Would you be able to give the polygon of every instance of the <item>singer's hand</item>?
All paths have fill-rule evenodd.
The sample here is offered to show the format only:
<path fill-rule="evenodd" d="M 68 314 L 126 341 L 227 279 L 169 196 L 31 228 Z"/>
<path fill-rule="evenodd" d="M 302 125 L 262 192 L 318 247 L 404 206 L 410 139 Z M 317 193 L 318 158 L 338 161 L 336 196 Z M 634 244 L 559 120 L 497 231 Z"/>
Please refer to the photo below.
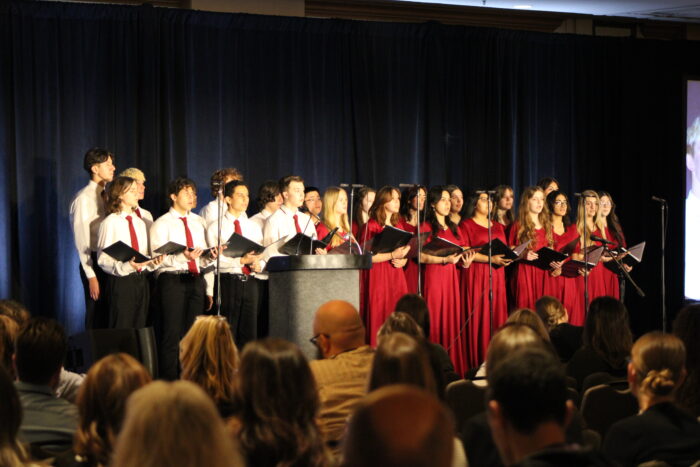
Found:
<path fill-rule="evenodd" d="M 585 268 L 580 268 L 578 272 L 579 272 L 579 275 L 583 276 L 590 275 L 590 270 L 589 268 L 587 272 Z"/>
<path fill-rule="evenodd" d="M 503 266 L 508 266 L 513 261 L 509 259 L 506 259 L 502 254 L 500 255 L 493 255 L 492 258 L 492 262 L 494 265 Z"/>
<path fill-rule="evenodd" d="M 537 259 L 538 259 L 538 255 L 535 251 L 531 250 L 527 250 L 527 253 L 525 259 L 528 261 L 533 261 Z"/>
<path fill-rule="evenodd" d="M 405 258 L 399 258 L 391 260 L 392 266 L 394 266 L 396 268 L 402 268 L 406 265 L 407 261 L 407 259 Z"/>
<path fill-rule="evenodd" d="M 476 248 L 471 250 L 465 251 L 465 252 L 461 254 L 461 266 L 464 268 L 469 268 L 476 256 L 477 252 Z"/>
<path fill-rule="evenodd" d="M 153 258 L 152 258 L 150 262 L 152 266 L 156 267 L 160 265 L 164 261 L 165 257 L 165 255 L 160 255 Z"/>
<path fill-rule="evenodd" d="M 100 290 L 99 283 L 96 277 L 91 277 L 93 278 L 88 279 L 89 285 L 89 290 L 90 296 L 92 300 L 97 301 L 99 298 L 100 294 Z"/>
<path fill-rule="evenodd" d="M 152 261 L 151 260 L 139 263 L 135 262 L 135 257 L 132 257 L 128 262 L 135 270 L 139 271 L 144 268 L 148 266 Z"/>
<path fill-rule="evenodd" d="M 241 256 L 240 263 L 243 265 L 249 265 L 259 261 L 260 258 L 262 254 L 256 255 L 254 251 L 253 251 L 246 253 L 242 258 Z"/>
<path fill-rule="evenodd" d="M 561 269 L 562 265 L 563 265 L 563 261 L 558 261 L 560 262 L 555 261 L 551 261 L 549 265 L 552 270 Z"/>
<path fill-rule="evenodd" d="M 320 255 L 325 255 L 327 254 L 327 250 L 324 248 L 316 248 L 315 250 L 315 254 Z"/>
<path fill-rule="evenodd" d="M 407 255 L 410 250 L 410 246 L 406 244 L 406 246 L 395 249 L 391 254 L 392 258 L 395 259 L 399 259 L 403 258 Z"/>
<path fill-rule="evenodd" d="M 458 254 L 451 255 L 445 258 L 445 264 L 456 264 L 460 261 L 462 257 L 462 253 L 458 253 Z"/>
<path fill-rule="evenodd" d="M 206 307 L 206 311 L 208 311 L 212 309 L 213 303 L 213 296 L 207 296 Z"/>
<path fill-rule="evenodd" d="M 262 268 L 259 262 L 257 261 L 253 263 L 252 264 L 250 267 L 251 271 L 255 272 L 257 273 L 262 271 Z"/>
<path fill-rule="evenodd" d="M 633 268 L 633 267 L 626 264 L 622 263 L 623 268 L 629 273 Z"/>
<path fill-rule="evenodd" d="M 560 268 L 556 268 L 550 271 L 550 276 L 553 277 L 557 277 L 561 275 L 562 273 L 562 269 Z"/>
<path fill-rule="evenodd" d="M 192 250 L 184 249 L 183 254 L 188 261 L 196 260 L 198 258 L 203 254 L 203 249 L 199 248 L 196 248 Z"/>

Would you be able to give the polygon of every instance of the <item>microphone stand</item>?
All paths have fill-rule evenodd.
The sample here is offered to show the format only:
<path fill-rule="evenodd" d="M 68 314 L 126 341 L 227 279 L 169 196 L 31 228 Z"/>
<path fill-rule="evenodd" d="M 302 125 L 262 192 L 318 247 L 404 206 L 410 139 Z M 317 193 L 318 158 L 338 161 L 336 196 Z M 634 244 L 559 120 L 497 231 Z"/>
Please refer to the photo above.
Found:
<path fill-rule="evenodd" d="M 420 196 L 421 185 L 415 183 L 413 184 L 399 184 L 400 188 L 416 188 L 416 198 L 417 224 L 416 228 L 417 254 L 417 263 L 418 267 L 417 282 L 417 295 L 422 296 L 421 264 L 422 265 L 421 259 L 422 247 L 421 235 Z M 410 199 L 409 201 L 409 212 L 410 210 Z"/>
<path fill-rule="evenodd" d="M 487 214 L 488 240 L 488 253 L 489 287 L 489 312 L 490 338 L 493 337 L 493 318 L 494 314 L 493 303 L 493 280 L 492 273 L 493 275 L 492 264 L 492 228 L 490 216 Z M 488 190 L 488 200 L 489 214 L 490 214 L 492 201 L 492 192 Z"/>
<path fill-rule="evenodd" d="M 217 193 L 217 247 L 216 270 L 216 284 L 217 288 L 216 307 L 217 316 L 221 316 L 221 293 L 220 270 L 221 244 L 222 216 L 221 207 L 222 203 L 221 202 L 223 187 L 220 182 Z"/>
<path fill-rule="evenodd" d="M 581 193 L 575 193 L 574 196 L 579 197 L 583 205 L 583 211 L 584 223 L 583 227 L 584 232 L 583 239 L 584 267 L 584 309 L 587 314 L 589 304 L 588 281 L 589 268 L 588 261 L 588 254 L 589 254 L 587 242 L 588 234 L 587 224 L 586 203 L 586 197 Z"/>
<path fill-rule="evenodd" d="M 629 274 L 629 272 L 624 268 L 622 263 L 618 259 L 617 257 L 612 254 L 608 247 L 608 242 L 604 242 L 603 245 L 604 251 L 609 254 L 609 255 L 619 268 L 620 274 L 630 282 L 635 289 L 638 295 L 644 299 L 645 295 L 641 288 L 636 284 Z"/>
<path fill-rule="evenodd" d="M 354 219 L 353 217 L 354 203 L 354 192 L 355 188 L 361 188 L 365 186 L 361 184 L 355 184 L 341 183 L 339 186 L 342 188 L 350 188 L 350 201 L 349 224 L 350 232 L 348 232 L 349 236 L 350 246 L 350 254 L 354 254 L 352 248 L 353 235 L 352 234 L 352 223 Z M 362 254 L 362 249 L 355 238 L 355 242 L 357 245 L 359 254 Z M 359 224 L 358 227 L 359 230 Z"/>
<path fill-rule="evenodd" d="M 668 215 L 668 207 L 667 203 L 664 199 L 661 203 L 661 272 L 660 279 L 661 283 L 662 315 L 662 329 L 665 334 L 667 327 L 666 302 L 665 272 L 665 256 L 666 234 L 666 230 Z"/>

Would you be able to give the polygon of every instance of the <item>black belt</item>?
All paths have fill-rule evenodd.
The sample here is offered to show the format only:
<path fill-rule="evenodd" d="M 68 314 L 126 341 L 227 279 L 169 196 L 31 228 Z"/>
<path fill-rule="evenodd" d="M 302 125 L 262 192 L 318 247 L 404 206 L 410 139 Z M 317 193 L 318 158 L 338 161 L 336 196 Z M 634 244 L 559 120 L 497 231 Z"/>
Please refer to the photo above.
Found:
<path fill-rule="evenodd" d="M 221 273 L 222 276 L 227 276 L 237 280 L 241 280 L 239 281 L 244 282 L 248 281 L 251 276 L 245 274 L 237 273 Z"/>

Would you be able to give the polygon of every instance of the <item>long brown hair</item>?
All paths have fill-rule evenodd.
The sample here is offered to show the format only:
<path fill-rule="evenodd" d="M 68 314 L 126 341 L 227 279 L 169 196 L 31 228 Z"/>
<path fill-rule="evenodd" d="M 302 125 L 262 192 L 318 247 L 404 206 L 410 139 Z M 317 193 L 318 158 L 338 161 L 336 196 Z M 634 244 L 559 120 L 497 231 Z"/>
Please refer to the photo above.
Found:
<path fill-rule="evenodd" d="M 401 332 L 394 332 L 382 337 L 375 353 L 369 380 L 368 389 L 372 391 L 381 387 L 394 384 L 412 384 L 437 395 L 437 389 L 435 380 L 428 355 L 424 345 L 413 337 Z"/>
<path fill-rule="evenodd" d="M 615 298 L 604 296 L 594 299 L 591 303 L 586 318 L 584 327 L 583 340 L 584 345 L 590 348 L 614 368 L 619 369 L 623 367 L 632 346 L 633 337 L 629 325 L 629 318 L 627 310 L 624 304 Z"/>
<path fill-rule="evenodd" d="M 235 385 L 235 402 L 241 423 L 239 435 L 240 446 L 248 464 L 261 467 L 283 465 L 325 466 L 328 462 L 324 444 L 316 420 L 320 404 L 314 378 L 305 357 L 296 345 L 279 338 L 267 338 L 248 343 L 242 352 L 240 374 Z"/>
<path fill-rule="evenodd" d="M 508 185 L 498 185 L 495 189 L 495 194 L 493 200 L 492 210 L 491 215 L 492 220 L 499 223 L 498 214 L 498 206 L 501 199 L 505 196 L 507 191 L 510 191 L 514 196 L 514 191 L 512 187 Z M 510 209 L 505 212 L 505 219 L 507 219 L 509 225 L 513 223 L 515 219 L 514 210 L 512 206 Z"/>
<path fill-rule="evenodd" d="M 124 416 L 127 399 L 135 391 L 151 381 L 150 373 L 136 360 L 126 353 L 118 353 L 104 357 L 91 367 L 79 390 L 77 404 L 80 418 L 74 439 L 74 450 L 76 454 L 86 458 L 91 465 L 100 464 L 105 466 L 109 463 L 112 452 L 113 443 L 121 428 Z"/>
<path fill-rule="evenodd" d="M 359 189 L 354 197 L 353 216 L 354 217 L 353 221 L 357 223 L 358 229 L 364 225 L 364 221 L 362 215 L 362 202 L 365 197 L 370 193 L 376 193 L 376 189 L 369 187 L 363 187 Z"/>
<path fill-rule="evenodd" d="M 637 380 L 641 391 L 647 394 L 657 396 L 666 396 L 672 393 L 682 380 L 685 374 L 686 349 L 682 341 L 674 335 L 657 332 L 651 332 L 640 337 L 633 346 L 631 352 L 632 364 L 637 371 Z"/>
<path fill-rule="evenodd" d="M 231 404 L 233 400 L 233 393 L 234 383 L 239 364 L 238 352 L 228 322 L 220 316 L 199 316 L 180 343 L 180 359 L 182 370 L 181 379 L 191 381 L 199 385 L 210 395 L 217 405 L 222 404 Z"/>
<path fill-rule="evenodd" d="M 370 208 L 369 213 L 369 218 L 378 222 L 381 227 L 385 226 L 386 218 L 386 213 L 384 207 L 385 204 L 392 201 L 393 193 L 396 192 L 400 199 L 400 191 L 394 187 L 390 186 L 384 186 L 377 191 L 374 202 Z M 392 226 L 396 226 L 400 220 L 400 213 L 391 214 L 390 222 Z"/>
<path fill-rule="evenodd" d="M 106 192 L 106 196 L 105 207 L 108 214 L 117 213 L 121 212 L 121 207 L 122 201 L 120 197 L 129 190 L 132 184 L 136 183 L 136 180 L 130 177 L 120 176 L 114 179 L 108 186 Z"/>
<path fill-rule="evenodd" d="M 216 467 L 230 467 L 242 465 L 237 453 L 211 398 L 197 385 L 188 381 L 178 381 L 172 382 L 156 381 L 134 392 L 128 400 L 126 414 L 122 430 L 117 439 L 112 463 L 109 467 L 157 467 L 166 466 L 193 467 L 201 466 Z"/>
<path fill-rule="evenodd" d="M 519 243 L 530 242 L 532 247 L 536 237 L 535 230 L 535 226 L 531 218 L 528 205 L 530 200 L 534 197 L 535 193 L 540 192 L 543 194 L 543 208 L 538 217 L 539 222 L 545 230 L 545 234 L 547 243 L 550 247 L 553 245 L 553 239 L 550 215 L 544 195 L 544 191 L 539 186 L 532 186 L 525 189 L 521 197 L 519 205 L 518 216 L 519 226 L 517 236 Z"/>

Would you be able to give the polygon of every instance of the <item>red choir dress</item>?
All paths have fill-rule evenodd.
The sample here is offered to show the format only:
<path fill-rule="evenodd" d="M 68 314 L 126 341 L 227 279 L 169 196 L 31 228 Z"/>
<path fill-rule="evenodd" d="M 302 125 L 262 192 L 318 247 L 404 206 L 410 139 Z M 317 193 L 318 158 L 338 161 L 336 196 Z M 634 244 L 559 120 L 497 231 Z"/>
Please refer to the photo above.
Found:
<path fill-rule="evenodd" d="M 601 256 L 601 260 L 590 270 L 588 278 L 588 288 L 589 304 L 596 298 L 607 294 L 605 283 L 606 278 L 604 273 L 607 269 L 604 264 Z M 598 229 L 591 234 L 598 236 L 602 236 L 601 231 Z M 600 246 L 601 242 L 595 242 L 595 246 Z"/>
<path fill-rule="evenodd" d="M 603 280 L 603 284 L 605 291 L 605 295 L 613 297 L 619 300 L 620 298 L 620 283 L 618 274 L 608 268 L 607 265 L 615 263 L 611 260 L 610 262 L 605 264 L 602 272 Z M 620 245 L 610 229 L 606 227 L 606 239 L 615 242 L 607 246 L 611 251 L 620 247 Z M 622 247 L 626 247 L 626 242 L 623 241 Z"/>
<path fill-rule="evenodd" d="M 317 236 L 318 240 L 323 240 L 330 232 L 327 226 L 323 222 L 319 222 L 315 227 L 316 227 Z M 340 229 L 334 234 L 334 238 L 338 236 L 344 239 L 348 239 L 347 233 Z M 335 247 L 331 246 L 333 239 L 332 237 L 328 242 L 328 245 L 326 246 L 326 250 L 329 251 Z"/>
<path fill-rule="evenodd" d="M 544 294 L 557 298 L 567 310 L 569 317 L 569 323 L 578 326 L 582 326 L 585 316 L 585 311 L 583 295 L 583 276 L 567 277 L 561 275 L 553 278 L 548 271 L 545 282 Z M 562 235 L 553 232 L 554 248 L 559 252 L 570 243 L 579 237 L 579 235 L 575 224 L 570 224 Z M 580 251 L 580 241 L 572 251 L 572 254 Z"/>
<path fill-rule="evenodd" d="M 393 311 L 398 300 L 408 292 L 404 273 L 402 268 L 397 268 L 392 265 L 391 260 L 379 263 L 373 263 L 370 270 L 362 270 L 361 279 L 361 314 L 365 324 L 369 342 L 372 346 L 376 346 L 376 335 L 379 329 L 386 319 Z M 362 229 L 360 243 L 362 244 L 370 240 L 385 228 L 376 221 L 372 219 L 366 224 L 366 229 Z"/>
<path fill-rule="evenodd" d="M 513 266 L 510 266 L 506 268 L 505 267 L 507 309 L 510 309 L 514 306 L 515 300 L 511 286 L 513 282 L 513 278 L 515 271 L 517 268 Z M 506 225 L 502 223 L 497 222 L 503 227 L 506 239 L 510 239 L 510 234 L 512 230 L 514 223 Z M 508 242 L 504 242 L 509 246 L 511 246 Z"/>
<path fill-rule="evenodd" d="M 544 293 L 544 288 L 545 280 L 549 272 L 532 265 L 522 259 L 514 264 L 515 269 L 511 286 L 514 302 L 511 307 L 515 309 L 524 308 L 535 309 L 535 303 Z M 535 237 L 529 247 L 532 251 L 536 251 L 547 245 L 545 229 L 535 229 Z M 519 224 L 516 220 L 513 224 L 509 241 L 510 246 L 521 244 L 517 237 L 519 228 Z"/>
<path fill-rule="evenodd" d="M 468 368 L 466 356 L 466 335 L 462 331 L 464 323 L 464 312 L 459 290 L 459 278 L 456 264 L 425 264 L 424 269 L 424 297 L 428 307 L 430 319 L 430 341 L 438 343 L 446 349 L 454 365 L 456 373 L 463 376 Z M 440 232 L 437 236 L 459 245 L 464 245 L 463 241 L 459 236 L 455 236 L 449 228 Z M 430 224 L 425 223 L 420 231 L 430 231 Z M 430 236 L 426 241 L 430 243 Z"/>
<path fill-rule="evenodd" d="M 468 319 L 468 363 L 470 368 L 478 367 L 486 358 L 486 353 L 491 336 L 489 296 L 489 264 L 474 261 L 469 268 L 461 268 L 461 292 L 465 306 L 465 315 Z M 505 267 L 493 268 L 492 277 L 493 303 L 493 327 L 494 332 L 507 321 L 507 309 Z M 484 245 L 488 243 L 488 228 L 478 225 L 473 219 L 465 219 L 460 224 L 460 230 L 462 238 L 466 245 L 473 246 Z M 504 228 L 499 222 L 493 222 L 491 235 L 493 239 L 498 239 L 507 244 Z"/>
<path fill-rule="evenodd" d="M 417 256 L 413 258 L 409 258 L 404 269 L 405 276 L 408 289 L 408 293 L 417 294 L 418 290 L 417 284 L 418 278 L 418 269 Z M 396 227 L 405 230 L 414 234 L 417 232 L 417 228 L 409 223 L 402 219 L 401 223 Z M 424 222 L 422 232 L 430 232 L 430 226 Z M 421 279 L 424 280 L 425 271 L 423 267 Z"/>

